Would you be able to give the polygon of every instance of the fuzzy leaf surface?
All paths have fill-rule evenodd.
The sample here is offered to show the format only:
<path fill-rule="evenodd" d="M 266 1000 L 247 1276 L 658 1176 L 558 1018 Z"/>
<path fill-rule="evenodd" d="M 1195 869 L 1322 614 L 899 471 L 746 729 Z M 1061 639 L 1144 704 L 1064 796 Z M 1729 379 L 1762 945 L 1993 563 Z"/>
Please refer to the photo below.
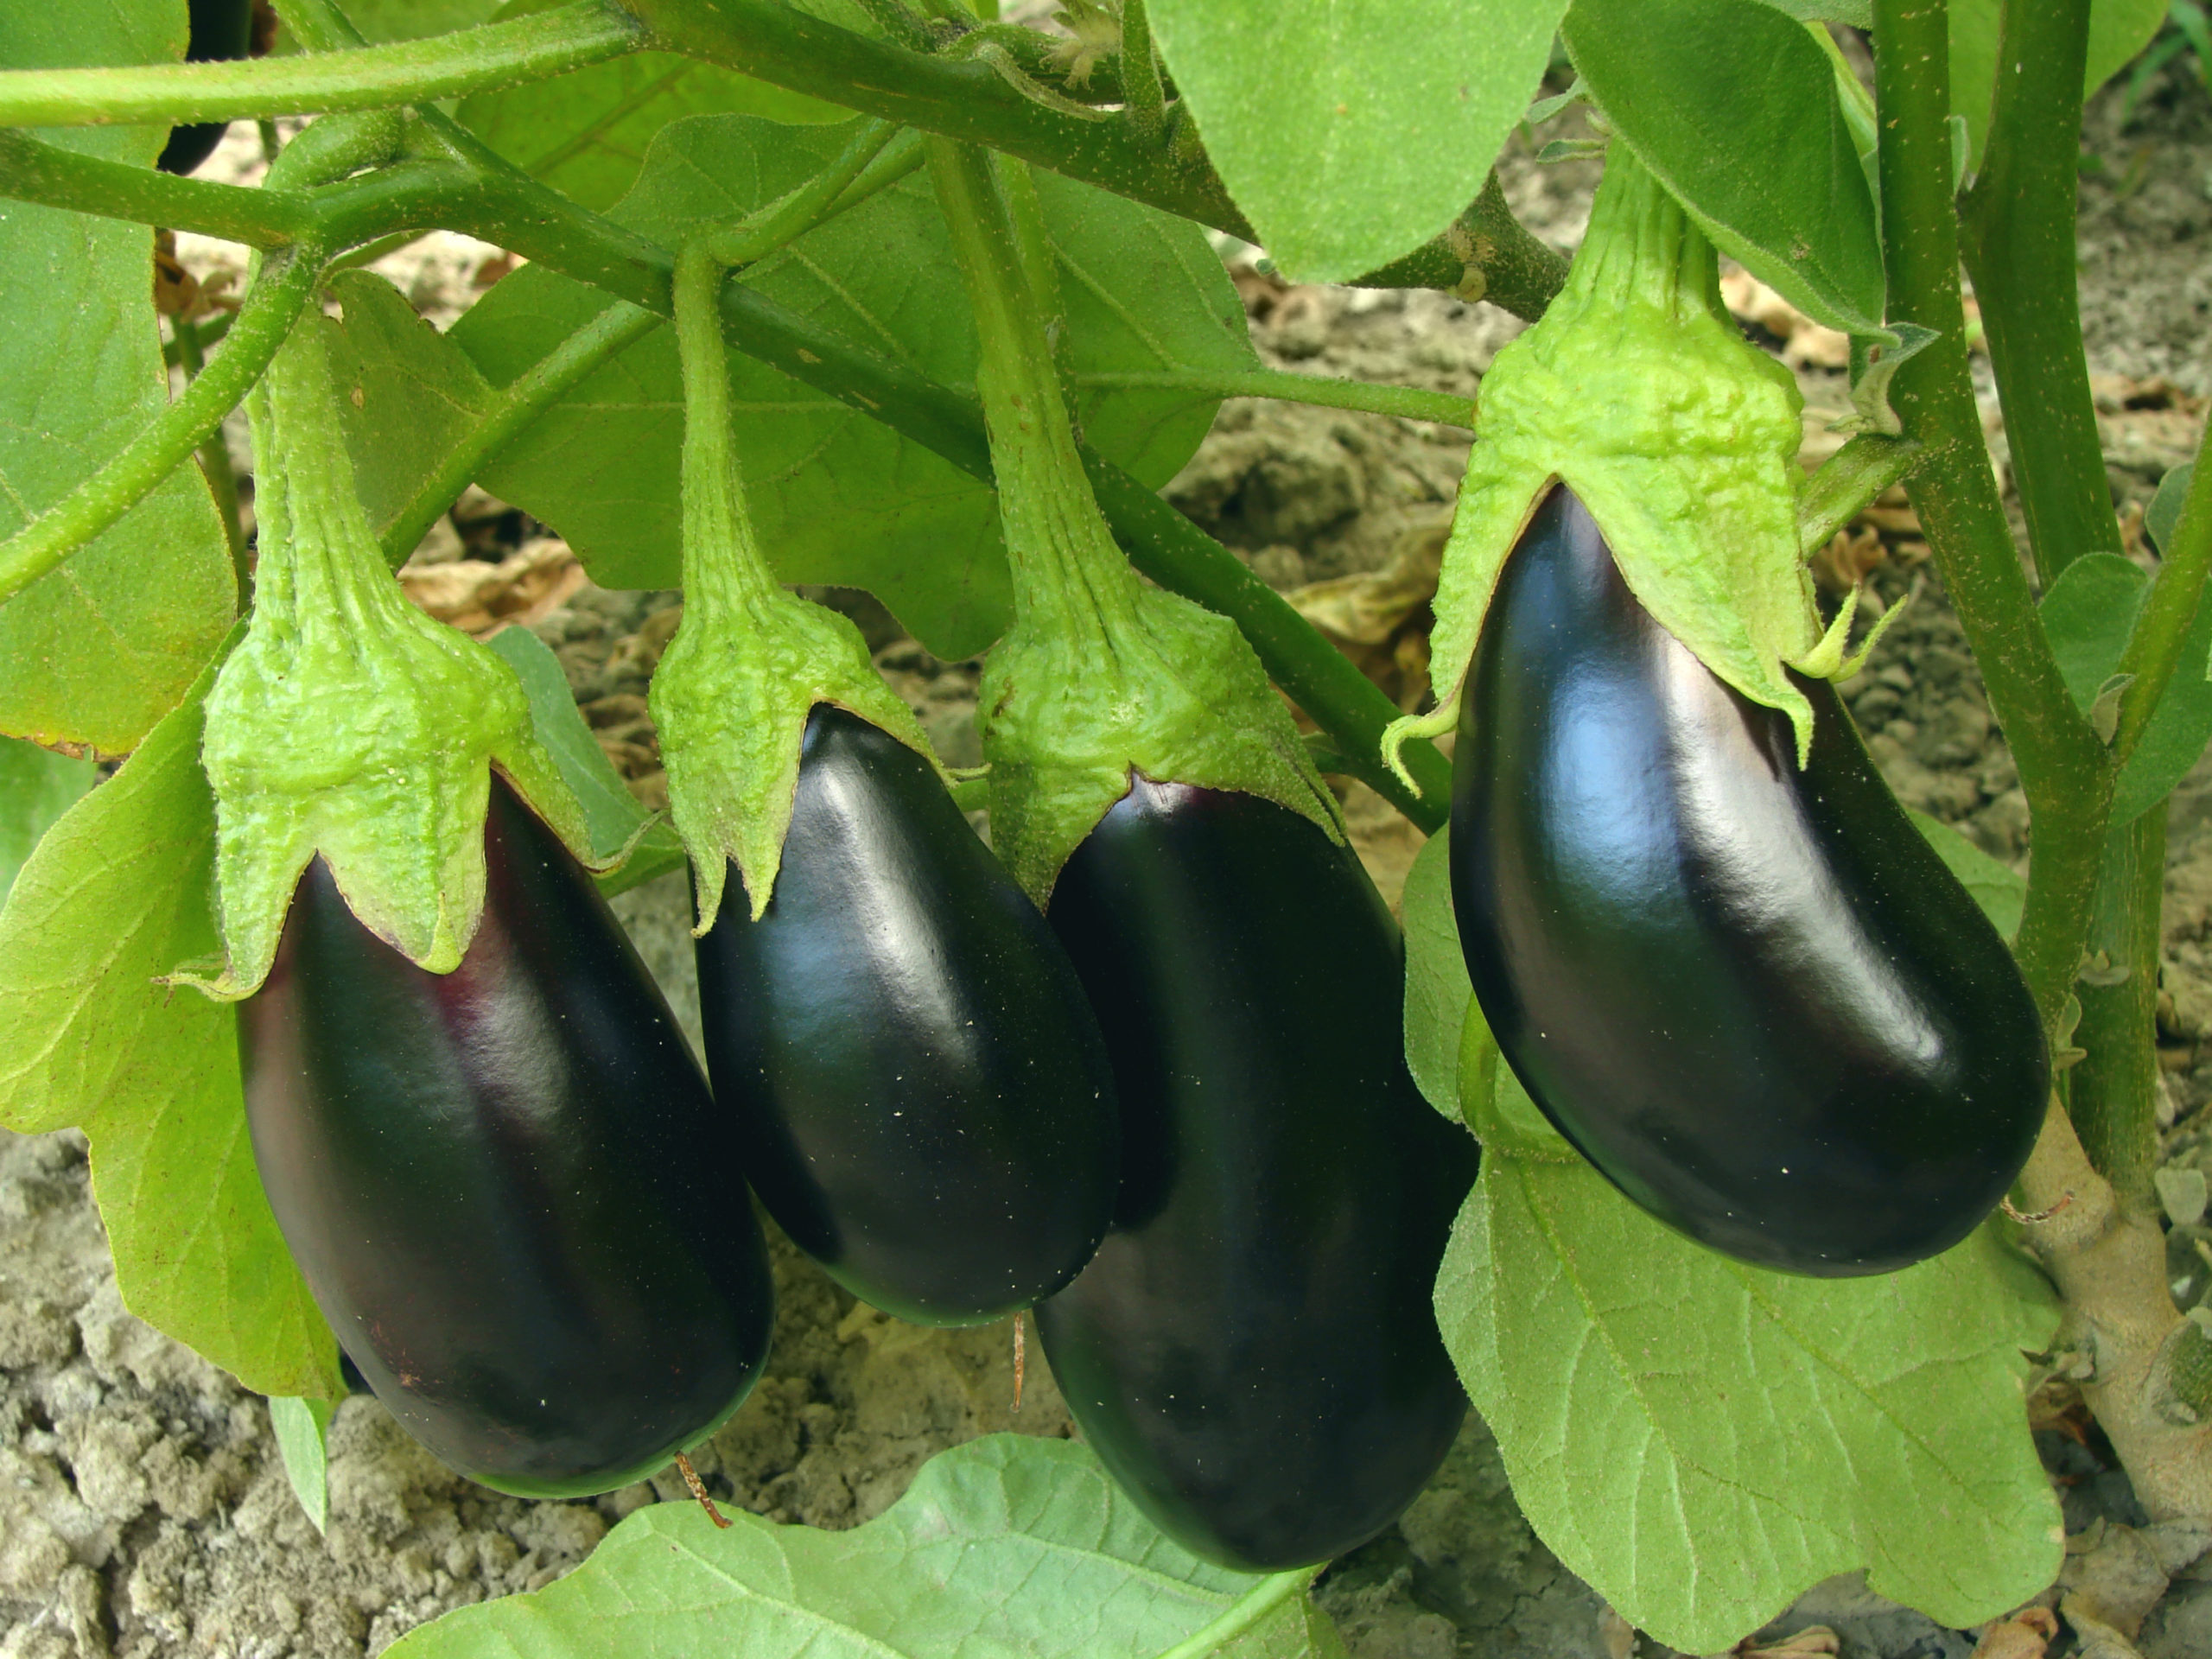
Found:
<path fill-rule="evenodd" d="M 1405 1049 L 1409 1071 L 1423 1095 L 1436 1109 L 1455 1122 L 1460 1120 L 1459 1060 L 1463 1027 L 1472 990 L 1459 937 L 1449 881 L 1448 830 L 1440 830 L 1424 844 L 1408 872 L 1402 894 L 1402 918 L 1406 948 Z"/>
<path fill-rule="evenodd" d="M 601 212 L 618 201 L 635 181 L 652 137 L 672 121 L 700 114 L 746 114 L 796 124 L 849 121 L 851 111 L 727 70 L 670 53 L 632 53 L 558 78 L 473 95 L 459 105 L 458 118 L 508 160 L 586 207 Z M 550 9 L 566 0 L 512 0 L 497 12 L 501 20 Z"/>
<path fill-rule="evenodd" d="M 1277 264 L 1303 282 L 1344 281 L 1383 264 L 1443 232 L 1479 193 L 1491 162 L 1537 92 L 1564 5 L 1556 0 L 1155 0 L 1148 13 L 1158 42 L 1224 181 Z"/>
<path fill-rule="evenodd" d="M 1577 68 L 1619 137 L 1685 207 L 1713 244 L 1818 321 L 1856 335 L 1878 333 L 1883 323 L 1885 283 L 1872 200 L 1827 60 L 1803 28 L 1761 0 L 1575 0 L 1561 27 Z"/>
<path fill-rule="evenodd" d="M 2148 574 L 2119 554 L 2089 554 L 2073 560 L 2045 594 L 2040 607 L 2047 634 L 2075 703 L 2087 714 L 2117 666 L 2151 587 Z M 2115 786 L 2110 823 L 2121 828 L 2166 796 L 2202 755 L 2212 739 L 2212 680 L 2207 679 L 2207 664 L 2212 662 L 2212 605 L 2201 602 L 2183 645 L 2179 662 Z"/>
<path fill-rule="evenodd" d="M 125 753 L 182 695 L 234 615 L 235 594 L 226 542 L 209 492 L 195 465 L 187 462 L 102 535 L 0 607 L 0 733 Z M 11 200 L 0 207 L 0 539 L 63 499 L 168 404 L 168 389 L 151 291 L 152 232 L 148 227 Z M 0 7 L 0 67 L 13 68 L 174 61 L 184 49 L 185 7 L 174 3 Z M 166 137 L 166 128 L 79 128 L 39 132 L 41 139 L 106 160 L 149 165 Z"/>
<path fill-rule="evenodd" d="M 1497 1068 L 1493 1101 L 1475 1111 L 1485 1150 L 1478 1184 L 1458 1217 L 1437 1282 L 1439 1325 L 1472 1402 L 1497 1434 L 1516 1501 L 1543 1541 L 1638 1629 L 1688 1652 L 1724 1651 L 1822 1578 L 1864 1568 L 1872 1589 L 1955 1628 L 1996 1618 L 2051 1581 L 2063 1554 L 2060 1516 L 2027 1429 L 2021 1351 L 2045 1345 L 2058 1318 L 2048 1286 L 1986 1226 L 1946 1255 L 1884 1277 L 1823 1281 L 1755 1269 L 1690 1243 L 1633 1205 L 1559 1139 L 1531 1132 L 1541 1121 L 1509 1068 Z"/>
<path fill-rule="evenodd" d="M 0 738 L 0 899 L 3 900 L 16 877 L 49 826 L 92 785 L 97 770 L 91 761 L 66 757 L 20 740 Z"/>
<path fill-rule="evenodd" d="M 1011 592 L 989 488 L 870 417 L 734 353 L 730 362 L 734 435 L 757 533 L 781 581 L 858 586 L 875 593 L 933 652 L 953 660 L 977 652 L 1005 628 Z M 673 331 L 658 330 L 570 391 L 482 471 L 484 486 L 557 528 L 603 587 L 668 588 L 680 582 L 678 475 L 683 400 Z M 1036 178 L 1068 305 L 1071 366 L 1077 374 L 1251 367 L 1241 302 L 1196 226 L 1041 170 Z M 938 381 L 964 389 L 974 382 L 977 346 L 957 268 L 926 176 L 914 175 L 751 268 L 744 279 L 769 297 Z M 637 186 L 611 215 L 672 248 L 705 225 L 726 225 L 818 172 L 849 141 L 848 127 L 791 127 L 744 116 L 681 120 L 656 138 Z M 505 385 L 599 314 L 603 295 L 534 266 L 502 280 L 455 325 L 451 335 L 493 385 Z M 1151 486 L 1164 483 L 1188 458 L 1212 420 L 1215 400 L 1183 391 L 1093 389 L 1077 401 L 1087 439 Z"/>
<path fill-rule="evenodd" d="M 0 1124 L 26 1133 L 78 1124 L 90 1136 L 93 1190 L 110 1236 L 122 1298 L 133 1313 L 194 1348 L 258 1392 L 339 1397 L 336 1348 L 277 1230 L 256 1173 L 243 1109 L 232 1012 L 190 991 L 158 985 L 156 977 L 214 948 L 209 897 L 214 831 L 213 798 L 198 761 L 205 680 L 117 772 L 61 817 L 27 863 L 0 914 Z"/>
<path fill-rule="evenodd" d="M 721 1533 L 692 1503 L 652 1505 L 626 1518 L 576 1571 L 542 1591 L 455 1611 L 394 1644 L 391 1659 L 594 1659 L 609 1653 L 646 1653 L 664 1659 L 1148 1659 L 1204 1629 L 1260 1580 L 1199 1561 L 1160 1535 L 1115 1487 L 1089 1450 L 1070 1442 L 999 1433 L 951 1448 L 925 1463 L 906 1495 L 878 1518 L 843 1533 L 777 1524 L 741 1511 Z M 1340 1659 L 1344 1651 L 1329 1619 L 1302 1596 L 1292 1596 L 1243 1632 L 1206 1651 L 1226 1659 Z"/>

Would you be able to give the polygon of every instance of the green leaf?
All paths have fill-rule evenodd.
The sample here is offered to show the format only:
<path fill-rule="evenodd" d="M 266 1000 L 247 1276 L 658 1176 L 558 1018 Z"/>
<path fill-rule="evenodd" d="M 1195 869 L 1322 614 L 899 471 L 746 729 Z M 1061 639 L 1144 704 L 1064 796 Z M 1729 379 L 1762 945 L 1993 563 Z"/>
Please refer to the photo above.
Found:
<path fill-rule="evenodd" d="M 527 629 L 510 626 L 493 636 L 486 643 L 514 669 L 528 698 L 535 733 L 582 805 L 593 851 L 600 858 L 612 857 L 638 840 L 634 856 L 656 856 L 682 861 L 682 847 L 672 830 L 660 823 L 639 842 L 639 831 L 650 815 L 614 769 L 578 709 L 563 667 L 552 651 Z"/>
<path fill-rule="evenodd" d="M 271 1424 L 289 1481 L 302 1509 L 320 1535 L 327 1531 L 328 1498 L 326 1431 L 334 1408 L 327 1401 L 277 1395 L 268 1400 Z"/>
<path fill-rule="evenodd" d="M 1538 91 L 1563 6 L 1559 0 L 1281 0 L 1264 7 L 1244 0 L 1153 0 L 1148 15 L 1155 37 L 1224 181 L 1277 264 L 1302 281 L 1343 282 L 1385 264 L 1445 231 L 1480 191 L 1491 162 Z"/>
<path fill-rule="evenodd" d="M 1955 1628 L 1994 1618 L 2049 1585 L 2062 1559 L 2060 1516 L 2022 1410 L 2023 1351 L 2045 1344 L 2058 1317 L 2050 1290 L 1986 1227 L 1948 1254 L 1890 1276 L 1816 1280 L 1758 1270 L 1694 1244 L 1645 1214 L 1572 1154 L 1528 1153 L 1492 1113 L 1480 1178 L 1456 1224 L 1436 1287 L 1438 1321 L 1472 1402 L 1497 1435 L 1516 1501 L 1542 1541 L 1634 1625 L 1693 1654 L 1725 1650 L 1819 1580 L 1864 1567 L 1872 1589 Z M 1497 1102 L 1518 1086 L 1500 1069 Z"/>
<path fill-rule="evenodd" d="M 802 1654 L 817 1659 L 1148 1659 L 1204 1630 L 1254 1586 L 1274 1583 L 1201 1562 L 1159 1534 L 1112 1484 L 1090 1451 L 1070 1442 L 999 1433 L 950 1449 L 926 1463 L 900 1500 L 876 1519 L 842 1533 L 781 1525 L 739 1511 L 720 1533 L 693 1503 L 651 1505 L 626 1518 L 575 1572 L 537 1592 L 457 1610 L 388 1649 L 391 1659 L 480 1659 L 525 1653 L 537 1659 L 650 1652 L 659 1659 Z M 1249 1659 L 1329 1659 L 1344 1652 L 1325 1615 L 1294 1592 L 1244 1630 L 1189 1651 Z"/>
<path fill-rule="evenodd" d="M 1803 28 L 1760 0 L 1575 0 L 1560 27 L 1575 65 L 1618 135 L 1682 204 L 1716 245 L 1816 321 L 1855 335 L 1881 334 L 1886 285 L 1873 203 L 1828 59 Z"/>
<path fill-rule="evenodd" d="M 2017 934 L 2024 908 L 2026 888 L 2025 878 L 1991 856 L 1954 828 L 1920 811 L 1908 809 L 1908 815 L 1952 874 L 1959 880 L 2003 938 L 2009 941 Z"/>
<path fill-rule="evenodd" d="M 1980 165 L 1993 101 L 1998 33 L 2001 0 L 1950 0 L 1948 10 L 1952 111 L 1965 121 L 1970 138 L 1970 165 Z M 2094 0 L 2090 12 L 2084 92 L 2090 95 L 2147 45 L 2169 12 L 2168 0 Z"/>
<path fill-rule="evenodd" d="M 675 119 L 702 114 L 747 114 L 786 123 L 842 123 L 851 111 L 724 69 L 667 53 L 634 53 L 552 79 L 471 96 L 458 109 L 459 118 L 501 155 L 587 207 L 602 211 L 620 200 L 635 181 L 650 142 Z M 548 9 L 567 0 L 514 0 L 499 10 L 501 20 Z"/>
<path fill-rule="evenodd" d="M 2150 587 L 2150 577 L 2140 568 L 2117 554 L 2089 554 L 2075 559 L 2044 595 L 2040 607 L 2044 627 L 2070 692 L 2086 715 L 2116 670 Z M 2212 687 L 2204 665 L 2212 662 L 2212 606 L 2201 602 L 2184 643 L 2179 663 L 2116 785 L 2110 822 L 2113 829 L 2125 826 L 2167 795 L 2204 753 L 2212 738 Z"/>
<path fill-rule="evenodd" d="M 1408 874 L 1402 899 L 1406 949 L 1405 1050 L 1409 1071 L 1424 1096 L 1437 1110 L 1456 1122 L 1460 1119 L 1459 1063 L 1463 1028 L 1473 995 L 1458 932 L 1450 885 L 1447 830 L 1439 830 L 1421 849 Z"/>
<path fill-rule="evenodd" d="M 258 1392 L 337 1396 L 335 1346 L 287 1251 L 257 1181 L 243 1110 L 232 1012 L 191 992 L 161 986 L 156 977 L 214 948 L 208 905 L 213 839 L 213 798 L 198 762 L 203 696 L 212 671 L 146 739 L 120 771 L 62 815 L 25 865 L 0 912 L 0 1124 L 23 1133 L 79 1124 L 91 1139 L 93 1191 L 110 1236 L 122 1298 L 133 1313 L 193 1347 Z"/>
<path fill-rule="evenodd" d="M 988 487 L 873 419 L 751 359 L 732 354 L 733 423 L 757 531 L 781 580 L 869 588 L 936 654 L 956 660 L 980 651 L 1005 627 L 1011 601 L 995 499 Z M 482 470 L 484 486 L 557 528 L 603 587 L 674 587 L 680 579 L 677 513 L 682 391 L 671 330 L 650 335 L 574 390 Z M 1060 265 L 1076 373 L 1250 368 L 1241 302 L 1197 227 L 1048 172 L 1036 179 Z M 763 294 L 943 383 L 972 385 L 977 348 L 965 296 L 927 177 L 916 175 L 817 229 L 746 275 Z M 701 226 L 726 223 L 786 192 L 832 160 L 849 138 L 847 128 L 796 128 L 738 116 L 687 118 L 657 137 L 639 183 L 613 216 L 672 247 Z M 597 291 L 533 265 L 503 279 L 455 325 L 450 335 L 493 384 L 507 384 L 607 303 Z M 1211 424 L 1217 400 L 1182 391 L 1093 389 L 1077 402 L 1088 440 L 1151 486 L 1173 476 Z"/>
<path fill-rule="evenodd" d="M 226 542 L 210 493 L 194 465 L 174 474 L 101 537 L 0 607 L 0 733 L 125 753 L 181 696 L 232 620 L 236 602 Z M 0 213 L 0 293 L 7 296 L 7 327 L 0 332 L 0 539 L 59 501 L 93 473 L 168 402 L 168 380 L 151 296 L 152 232 L 145 227 L 11 200 Z M 10 68 L 165 61 L 181 56 L 185 7 L 175 0 L 163 5 L 0 7 L 0 65 Z M 83 128 L 40 133 L 45 140 L 111 161 L 149 164 L 166 137 L 165 128 Z"/>
<path fill-rule="evenodd" d="M 0 899 L 3 899 L 25 861 L 49 826 L 92 785 L 98 770 L 92 762 L 61 755 L 22 741 L 0 738 Z"/>
<path fill-rule="evenodd" d="M 1873 28 L 1872 0 L 1764 0 L 1765 3 L 1801 22 L 1834 22 L 1866 31 Z"/>
<path fill-rule="evenodd" d="M 2163 479 L 2145 516 L 2145 528 L 2153 549 L 2163 554 L 2176 531 L 2193 475 L 2194 461 L 2184 463 L 2169 471 Z"/>
<path fill-rule="evenodd" d="M 391 282 L 365 270 L 342 272 L 329 286 L 342 311 L 342 327 L 329 334 L 330 367 L 341 392 L 339 410 L 354 467 L 356 486 L 372 529 L 380 536 L 389 529 L 442 460 L 477 427 L 496 395 L 469 359 L 416 313 Z"/>
<path fill-rule="evenodd" d="M 490 20 L 498 9 L 497 0 L 349 0 L 344 9 L 346 16 L 371 43 L 414 39 L 466 29 Z"/>

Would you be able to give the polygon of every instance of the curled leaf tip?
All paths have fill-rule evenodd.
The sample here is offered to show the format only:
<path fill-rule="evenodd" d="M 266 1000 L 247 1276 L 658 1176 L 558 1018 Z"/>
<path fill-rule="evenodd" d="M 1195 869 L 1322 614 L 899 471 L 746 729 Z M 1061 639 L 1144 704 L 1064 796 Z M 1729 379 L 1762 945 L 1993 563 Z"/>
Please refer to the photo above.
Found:
<path fill-rule="evenodd" d="M 1380 744 L 1381 757 L 1394 776 L 1417 798 L 1422 798 L 1423 791 L 1402 760 L 1403 744 L 1416 738 L 1432 741 L 1449 730 L 1457 720 L 1457 698 L 1442 699 L 1436 709 L 1423 715 L 1403 715 L 1391 721 L 1383 732 Z"/>

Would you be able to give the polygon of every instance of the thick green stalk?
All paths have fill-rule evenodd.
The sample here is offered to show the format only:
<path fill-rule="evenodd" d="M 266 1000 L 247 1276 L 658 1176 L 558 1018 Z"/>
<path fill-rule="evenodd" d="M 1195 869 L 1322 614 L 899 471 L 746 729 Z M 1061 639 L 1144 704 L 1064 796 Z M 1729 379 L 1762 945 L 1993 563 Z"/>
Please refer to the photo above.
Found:
<path fill-rule="evenodd" d="M 686 597 L 722 611 L 760 610 L 781 591 L 760 549 L 740 480 L 733 444 L 726 351 L 717 299 L 728 272 L 708 238 L 685 246 L 676 260 L 672 295 L 685 402 L 682 485 Z"/>
<path fill-rule="evenodd" d="M 361 111 L 428 102 L 550 78 L 638 50 L 646 41 L 638 20 L 607 0 L 581 2 L 443 36 L 334 52 L 224 61 L 62 69 L 0 70 L 0 127 L 193 123 L 282 115 Z"/>
<path fill-rule="evenodd" d="M 2069 1075 L 2069 1109 L 2086 1154 L 2126 1205 L 2145 1209 L 2155 1204 L 2151 1179 L 2156 1159 L 2155 1107 L 2158 1076 L 2154 1028 L 2160 945 L 2159 916 L 2164 888 L 2166 809 L 2163 802 L 2111 835 L 2105 852 L 2087 944 L 2091 964 L 2075 989 L 2082 1012 L 2074 1042 L 2086 1053 Z"/>
<path fill-rule="evenodd" d="M 1159 145 L 1165 137 L 1166 99 L 1159 66 L 1154 51 L 1145 0 L 1123 0 L 1121 63 L 1125 103 L 1133 128 L 1141 141 Z"/>
<path fill-rule="evenodd" d="M 849 189 L 872 165 L 898 130 L 887 122 L 862 121 L 861 129 L 831 165 L 741 226 L 709 238 L 709 246 L 714 258 L 728 269 L 748 264 L 790 243 L 836 211 Z"/>
<path fill-rule="evenodd" d="M 2003 7 L 1993 110 L 1985 162 L 1962 207 L 1966 258 L 1973 276 L 2005 415 L 2014 472 L 2037 571 L 2046 589 L 2073 559 L 2091 551 L 2120 550 L 2091 395 L 2077 302 L 2075 232 L 2079 140 L 2090 0 L 2013 0 Z"/>
<path fill-rule="evenodd" d="M 105 217 L 194 232 L 264 251 L 293 244 L 318 225 L 315 203 L 303 192 L 247 188 L 170 175 L 141 166 L 99 158 L 41 142 L 22 132 L 0 130 L 0 194 Z"/>
<path fill-rule="evenodd" d="M 2101 853 L 2113 779 L 2106 751 L 2072 701 L 2049 645 L 1997 495 L 1968 373 L 1952 194 L 1947 15 L 1941 0 L 1876 0 L 1876 63 L 1890 321 L 1914 321 L 1938 337 L 1898 371 L 1891 398 L 1908 435 L 1926 447 L 1908 486 L 2019 769 L 2035 819 L 2035 862 L 2016 953 L 2048 1027 L 2056 1023 L 2075 979 Z"/>
<path fill-rule="evenodd" d="M 0 545 L 0 602 L 5 602 L 114 524 L 206 442 L 262 373 L 300 314 L 316 281 L 321 263 L 313 247 L 301 246 L 269 255 L 227 337 L 223 349 L 175 402 L 151 420 L 94 475 Z"/>
<path fill-rule="evenodd" d="M 1233 1638 L 1254 1628 L 1276 1608 L 1305 1593 L 1319 1569 L 1306 1567 L 1260 1579 L 1216 1618 L 1187 1638 L 1158 1656 L 1156 1659 L 1205 1659 L 1224 1651 Z"/>

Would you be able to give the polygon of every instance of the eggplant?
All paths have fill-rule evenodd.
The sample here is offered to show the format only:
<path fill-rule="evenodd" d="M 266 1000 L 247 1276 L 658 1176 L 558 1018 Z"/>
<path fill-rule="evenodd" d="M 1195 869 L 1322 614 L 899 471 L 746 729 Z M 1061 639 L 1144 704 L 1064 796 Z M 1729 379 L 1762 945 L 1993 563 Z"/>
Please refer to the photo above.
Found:
<path fill-rule="evenodd" d="M 1244 1572 L 1275 1571 L 1316 1562 L 1356 1547 L 1393 1522 L 1442 1460 L 1466 1406 L 1433 1319 L 1431 1288 L 1452 1218 L 1475 1176 L 1475 1143 L 1421 1102 L 1402 1060 L 1402 944 L 1395 923 L 1354 855 L 1308 820 L 1256 796 L 1139 779 L 1067 861 L 1047 908 L 1103 1027 L 1123 1112 L 1123 1180 L 1113 1230 L 1074 1284 L 1036 1309 L 1051 1369 L 1086 1440 L 1153 1522 L 1196 1554 Z"/>
<path fill-rule="evenodd" d="M 1809 761 L 1801 771 L 1789 717 L 1743 698 L 1652 619 L 1624 583 L 1595 520 L 1564 485 L 1544 499 L 1503 566 L 1465 682 L 1454 761 L 1450 875 L 1461 940 L 1476 995 L 1505 1059 L 1553 1125 L 1631 1200 L 1698 1243 L 1764 1268 L 1827 1276 L 1886 1273 L 1936 1254 L 1962 1240 L 1998 1203 L 2022 1167 L 2044 1116 L 2050 1078 L 2037 1011 L 2003 940 L 1899 807 L 1870 760 L 1831 684 L 1792 676 L 1815 710 Z"/>
<path fill-rule="evenodd" d="M 1112 1071 L 1081 985 L 1044 918 L 976 835 L 925 759 L 867 721 L 826 702 L 810 711 L 804 736 L 793 811 L 772 899 L 757 921 L 742 903 L 728 904 L 696 948 L 708 1066 L 740 1140 L 741 1161 L 763 1205 L 791 1238 L 855 1295 L 883 1311 L 925 1325 L 980 1324 L 1027 1306 L 1065 1285 L 1091 1257 L 1110 1220 L 1120 1163 Z"/>
<path fill-rule="evenodd" d="M 187 62 L 243 60 L 249 55 L 251 44 L 251 0 L 189 0 Z M 217 121 L 173 127 L 156 161 L 157 168 L 174 175 L 189 175 L 207 159 L 227 130 L 228 122 Z"/>
<path fill-rule="evenodd" d="M 301 878 L 267 983 L 238 1010 L 245 1097 L 256 1163 L 281 1230 L 341 1346 L 400 1424 L 445 1463 L 481 1484 L 523 1497 L 569 1498 L 639 1480 L 709 1433 L 741 1404 L 766 1357 L 773 1296 L 764 1241 L 743 1192 L 734 1140 L 664 1001 L 587 874 L 495 772 L 486 827 L 487 887 L 481 925 L 456 970 L 442 976 L 422 970 L 356 920 L 321 858 Z"/>

